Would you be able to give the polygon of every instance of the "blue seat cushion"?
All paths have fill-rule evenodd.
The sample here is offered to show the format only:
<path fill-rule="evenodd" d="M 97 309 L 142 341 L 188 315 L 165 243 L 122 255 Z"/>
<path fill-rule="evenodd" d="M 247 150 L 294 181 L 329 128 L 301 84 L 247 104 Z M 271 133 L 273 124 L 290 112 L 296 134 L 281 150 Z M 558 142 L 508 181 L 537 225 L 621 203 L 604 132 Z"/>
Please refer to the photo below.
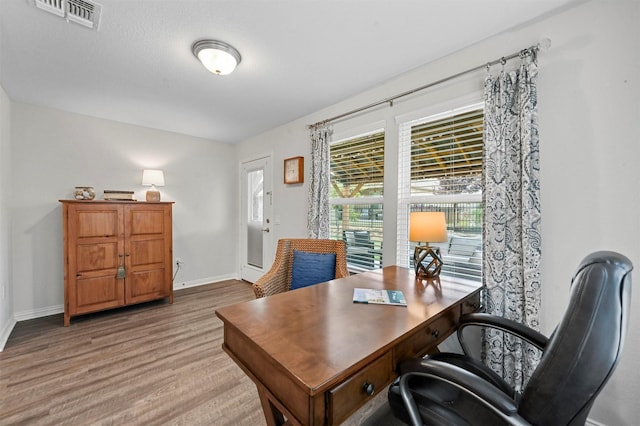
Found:
<path fill-rule="evenodd" d="M 292 278 L 290 288 L 292 290 L 331 280 L 335 278 L 336 253 L 316 253 L 294 250 L 292 269 Z"/>

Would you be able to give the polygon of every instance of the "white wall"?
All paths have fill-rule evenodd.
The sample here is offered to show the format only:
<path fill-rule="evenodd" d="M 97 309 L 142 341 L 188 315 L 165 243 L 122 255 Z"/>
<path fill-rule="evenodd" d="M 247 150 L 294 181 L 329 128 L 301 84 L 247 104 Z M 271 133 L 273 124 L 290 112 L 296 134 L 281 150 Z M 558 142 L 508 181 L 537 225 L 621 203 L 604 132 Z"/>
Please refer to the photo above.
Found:
<path fill-rule="evenodd" d="M 14 302 L 15 318 L 20 320 L 62 311 L 63 300 L 62 225 L 60 199 L 70 199 L 74 186 L 94 186 L 100 199 L 104 189 L 135 190 L 137 199 L 144 200 L 146 188 L 140 185 L 143 168 L 157 168 L 164 170 L 166 186 L 159 188 L 163 200 L 175 202 L 173 209 L 173 238 L 174 258 L 181 257 L 186 265 L 179 271 L 174 284 L 175 288 L 237 276 L 236 242 L 237 164 L 234 146 L 192 137 L 18 103 L 12 103 L 11 159 L 14 166 L 11 204 Z"/>
<path fill-rule="evenodd" d="M 0 352 L 4 346 L 15 323 L 13 314 L 12 293 L 13 288 L 11 278 L 11 254 L 10 221 L 10 208 L 9 204 L 11 184 L 11 173 L 12 169 L 10 139 L 10 102 L 4 90 L 0 86 Z"/>
<path fill-rule="evenodd" d="M 539 93 L 540 120 L 548 124 L 541 130 L 542 151 L 543 257 L 543 324 L 546 332 L 550 332 L 565 308 L 569 290 L 567 283 L 575 266 L 585 253 L 602 249 L 617 250 L 629 257 L 635 265 L 635 277 L 640 276 L 640 230 L 638 226 L 640 170 L 637 165 L 640 149 L 637 136 L 640 127 L 640 2 L 624 0 L 593 2 L 545 23 L 544 32 L 555 41 L 555 46 L 549 51 L 546 70 L 553 78 L 542 78 Z M 622 361 L 591 412 L 590 418 L 611 426 L 637 424 L 640 412 L 636 399 L 640 391 L 640 372 L 636 354 L 640 349 L 640 293 L 636 288 L 632 297 L 631 322 Z"/>
<path fill-rule="evenodd" d="M 536 43 L 545 36 L 552 40 L 552 49 L 540 55 L 538 84 L 543 222 L 542 309 L 542 332 L 549 334 L 565 310 L 568 297 L 570 280 L 580 259 L 591 251 L 609 249 L 625 253 L 640 269 L 640 228 L 637 224 L 640 207 L 640 168 L 635 164 L 640 156 L 640 144 L 637 136 L 640 132 L 640 93 L 638 77 L 640 72 L 640 3 L 633 0 L 609 1 L 595 0 L 482 42 L 432 64 L 427 65 L 353 98 L 243 142 L 238 148 L 239 158 L 267 150 L 274 151 L 274 212 L 283 218 L 273 241 L 281 237 L 305 235 L 308 182 L 308 169 L 303 187 L 285 187 L 278 178 L 282 173 L 282 160 L 293 155 L 304 155 L 308 165 L 310 158 L 309 136 L 306 125 L 482 64 Z M 395 220 L 397 129 L 395 117 L 423 107 L 426 113 L 446 106 L 448 100 L 481 90 L 483 73 L 479 72 L 429 90 L 425 93 L 395 103 L 393 108 L 383 107 L 335 124 L 335 132 L 345 132 L 349 127 L 358 128 L 383 120 L 387 127 L 385 166 L 385 264 L 393 264 L 395 260 Z M 636 424 L 640 414 L 640 408 L 635 400 L 640 391 L 640 368 L 635 355 L 640 349 L 640 293 L 633 294 L 631 323 L 622 361 L 590 413 L 590 419 L 610 426 Z"/>

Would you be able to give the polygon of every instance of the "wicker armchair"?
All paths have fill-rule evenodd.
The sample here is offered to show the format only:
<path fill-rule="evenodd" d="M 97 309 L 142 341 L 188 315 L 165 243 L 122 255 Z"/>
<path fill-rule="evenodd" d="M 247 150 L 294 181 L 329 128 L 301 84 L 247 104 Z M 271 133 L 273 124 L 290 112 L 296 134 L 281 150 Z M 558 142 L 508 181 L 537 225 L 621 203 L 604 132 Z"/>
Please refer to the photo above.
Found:
<path fill-rule="evenodd" d="M 289 291 L 292 275 L 293 254 L 294 250 L 317 253 L 336 253 L 336 265 L 335 278 L 341 278 L 349 275 L 347 268 L 345 242 L 338 240 L 312 239 L 279 239 L 274 262 L 270 270 L 253 284 L 253 288 L 256 298 L 259 298 L 283 292 Z"/>

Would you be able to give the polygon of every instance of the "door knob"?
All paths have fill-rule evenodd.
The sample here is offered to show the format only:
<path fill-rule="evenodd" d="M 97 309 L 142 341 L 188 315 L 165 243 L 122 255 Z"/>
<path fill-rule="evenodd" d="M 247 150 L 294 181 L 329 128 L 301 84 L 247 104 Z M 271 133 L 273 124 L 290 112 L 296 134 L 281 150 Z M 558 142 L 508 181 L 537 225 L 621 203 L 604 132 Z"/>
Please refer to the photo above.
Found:
<path fill-rule="evenodd" d="M 270 230 L 268 227 L 261 230 L 264 232 L 268 232 L 266 233 L 270 232 Z"/>

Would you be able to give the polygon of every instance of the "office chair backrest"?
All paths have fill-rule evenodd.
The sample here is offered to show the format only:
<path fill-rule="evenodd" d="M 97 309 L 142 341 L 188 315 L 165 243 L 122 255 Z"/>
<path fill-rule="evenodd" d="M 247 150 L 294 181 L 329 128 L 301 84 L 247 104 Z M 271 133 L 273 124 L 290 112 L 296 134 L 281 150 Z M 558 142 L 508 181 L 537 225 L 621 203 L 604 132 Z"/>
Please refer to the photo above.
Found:
<path fill-rule="evenodd" d="M 627 258 L 617 253 L 602 251 L 587 256 L 581 263 L 572 281 L 571 295 L 567 311 L 550 340 L 539 364 L 523 392 L 518 412 L 532 424 L 542 425 L 551 424 L 584 425 L 593 402 L 615 369 L 620 357 L 628 324 L 632 264 Z"/>

